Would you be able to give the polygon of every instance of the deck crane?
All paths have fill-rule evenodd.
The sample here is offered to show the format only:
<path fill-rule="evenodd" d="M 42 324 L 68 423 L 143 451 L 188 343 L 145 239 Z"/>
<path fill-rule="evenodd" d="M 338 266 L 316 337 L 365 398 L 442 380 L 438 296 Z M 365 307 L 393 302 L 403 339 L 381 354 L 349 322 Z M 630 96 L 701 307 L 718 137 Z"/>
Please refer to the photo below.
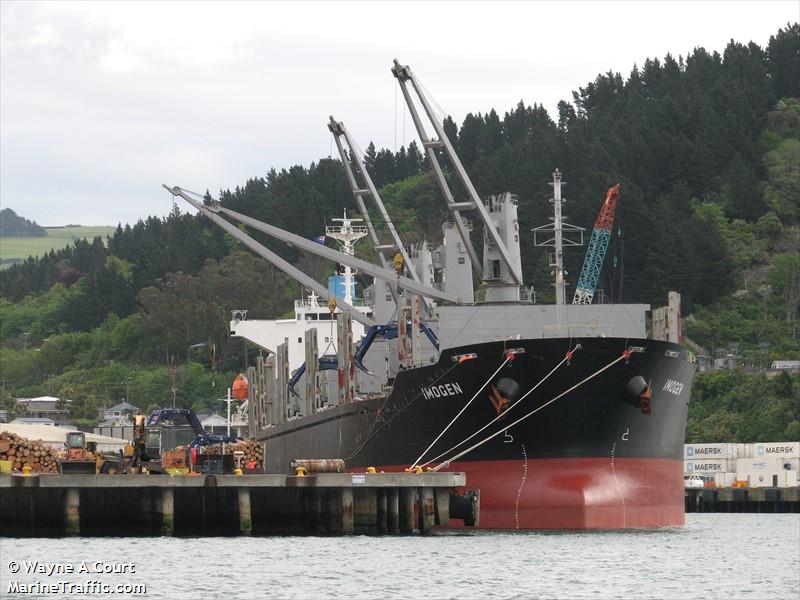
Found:
<path fill-rule="evenodd" d="M 172 187 L 162 184 L 172 195 L 181 197 L 205 216 L 233 237 L 279 269 L 297 281 L 302 285 L 316 292 L 320 296 L 325 297 L 329 294 L 327 288 L 273 252 L 229 222 L 224 219 L 218 214 L 219 210 L 213 210 L 202 201 L 191 197 L 186 191 L 177 186 Z M 351 305 L 343 301 L 339 301 L 338 306 L 342 311 L 350 313 L 353 319 L 368 327 L 376 324 L 373 320 Z"/>
<path fill-rule="evenodd" d="M 403 264 L 407 275 L 417 283 L 422 283 L 399 236 L 371 177 L 368 172 L 352 138 L 344 123 L 336 120 L 331 114 L 328 126 L 336 144 L 350 188 L 366 226 L 376 254 L 383 268 L 387 269 L 391 267 L 393 257 L 399 252 L 403 259 Z M 370 197 L 377 208 L 392 238 L 393 244 L 382 244 L 365 204 L 365 197 Z M 398 299 L 395 287 L 387 282 L 387 286 L 397 304 Z M 428 298 L 423 298 L 428 313 L 432 315 L 432 307 Z M 359 186 L 359 180 L 364 184 Z"/>
<path fill-rule="evenodd" d="M 419 136 L 449 209 L 452 213 L 455 224 L 475 271 L 486 282 L 501 282 L 499 287 L 506 288 L 510 294 L 504 300 L 519 300 L 519 287 L 523 285 L 519 254 L 510 251 L 492 218 L 489 211 L 480 198 L 444 130 L 442 122 L 436 117 L 432 107 L 432 99 L 408 66 L 402 66 L 396 58 L 391 70 L 397 80 Z M 460 212 L 466 210 L 476 210 L 483 224 L 487 243 L 499 258 L 488 266 L 481 261 L 470 239 L 467 226 Z M 445 177 L 436 152 L 438 148 L 444 152 L 468 197 L 467 201 L 457 202 Z M 412 99 L 411 90 L 415 93 L 433 130 L 436 137 L 429 136 L 416 105 Z M 501 261 L 504 267 L 501 272 L 498 267 Z"/>
<path fill-rule="evenodd" d="M 182 198 L 238 240 L 246 245 L 299 282 L 323 296 L 328 294 L 327 290 L 307 275 L 272 252 L 220 216 L 224 215 L 247 226 L 255 229 L 295 247 L 334 262 L 344 264 L 387 282 L 393 282 L 421 296 L 426 296 L 437 300 L 459 304 L 463 303 L 461 298 L 396 274 L 396 272 L 321 245 L 315 242 L 226 208 L 216 202 L 208 206 L 192 197 L 181 187 L 162 185 L 171 193 Z M 376 323 L 345 302 L 339 300 L 338 307 L 352 313 L 353 318 L 369 327 Z"/>
<path fill-rule="evenodd" d="M 617 201 L 620 193 L 620 183 L 608 190 L 593 229 L 573 300 L 573 304 L 591 304 L 596 288 L 611 236 Z"/>

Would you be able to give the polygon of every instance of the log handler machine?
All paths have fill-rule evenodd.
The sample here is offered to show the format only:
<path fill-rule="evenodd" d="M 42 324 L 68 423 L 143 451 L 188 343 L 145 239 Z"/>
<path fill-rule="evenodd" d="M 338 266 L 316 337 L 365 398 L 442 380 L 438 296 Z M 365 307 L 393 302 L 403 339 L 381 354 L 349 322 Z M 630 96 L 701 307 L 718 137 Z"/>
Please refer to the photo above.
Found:
<path fill-rule="evenodd" d="M 129 445 L 123 450 L 116 452 L 98 452 L 96 442 L 87 441 L 85 432 L 73 431 L 67 434 L 66 443 L 66 451 L 59 463 L 59 469 L 62 474 L 113 474 L 126 472 L 139 462 L 133 446 Z"/>

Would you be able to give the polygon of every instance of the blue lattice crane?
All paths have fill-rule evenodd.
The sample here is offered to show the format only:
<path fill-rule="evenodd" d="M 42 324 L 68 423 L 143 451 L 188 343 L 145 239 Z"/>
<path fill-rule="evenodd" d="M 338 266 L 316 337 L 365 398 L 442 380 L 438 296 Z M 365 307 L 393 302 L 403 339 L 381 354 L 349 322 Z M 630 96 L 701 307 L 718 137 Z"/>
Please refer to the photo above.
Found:
<path fill-rule="evenodd" d="M 600 274 L 611 236 L 617 201 L 620 193 L 620 185 L 618 184 L 608 190 L 606 197 L 595 224 L 590 240 L 573 300 L 573 304 L 591 304 L 596 289 Z"/>

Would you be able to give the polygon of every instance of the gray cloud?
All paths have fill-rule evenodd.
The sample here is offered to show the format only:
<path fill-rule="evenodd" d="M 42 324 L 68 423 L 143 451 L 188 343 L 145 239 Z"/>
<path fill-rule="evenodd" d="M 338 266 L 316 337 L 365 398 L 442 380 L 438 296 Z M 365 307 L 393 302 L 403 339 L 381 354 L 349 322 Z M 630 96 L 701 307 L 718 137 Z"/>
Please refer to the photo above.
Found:
<path fill-rule="evenodd" d="M 291 3 L 135 3 L 43 4 L 2 2 L 0 10 L 0 203 L 44 224 L 115 224 L 170 211 L 171 199 L 159 186 L 164 182 L 199 190 L 233 187 L 269 169 L 307 163 L 331 152 L 326 123 L 329 113 L 345 121 L 361 145 L 395 146 L 413 139 L 407 118 L 404 137 L 402 103 L 388 69 L 395 55 L 413 67 L 446 110 L 459 122 L 467 112 L 509 109 L 519 101 L 543 103 L 552 113 L 557 101 L 608 69 L 628 74 L 633 64 L 667 53 L 685 54 L 700 45 L 720 51 L 730 38 L 766 44 L 769 35 L 797 15 L 793 2 L 681 3 Z"/>

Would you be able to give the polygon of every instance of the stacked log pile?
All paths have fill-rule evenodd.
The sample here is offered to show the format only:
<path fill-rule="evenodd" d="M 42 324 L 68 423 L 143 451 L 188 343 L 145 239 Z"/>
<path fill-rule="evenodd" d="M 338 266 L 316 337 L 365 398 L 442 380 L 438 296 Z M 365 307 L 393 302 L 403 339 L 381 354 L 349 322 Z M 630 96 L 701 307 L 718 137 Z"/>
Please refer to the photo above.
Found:
<path fill-rule="evenodd" d="M 58 472 L 58 455 L 55 450 L 47 446 L 40 440 L 30 440 L 22 436 L 8 432 L 1 432 L 0 437 L 0 460 L 7 460 L 12 462 L 12 469 L 18 471 L 27 466 L 31 467 L 33 472 L 44 473 L 53 473 Z"/>
<path fill-rule="evenodd" d="M 225 444 L 225 454 L 232 454 L 237 451 L 243 452 L 242 466 L 246 467 L 250 464 L 255 463 L 255 468 L 260 470 L 263 466 L 264 452 L 263 445 L 254 439 L 249 439 L 245 440 L 241 440 L 237 443 Z M 219 446 L 212 446 L 205 449 L 203 452 L 214 455 L 218 455 L 220 451 Z"/>

